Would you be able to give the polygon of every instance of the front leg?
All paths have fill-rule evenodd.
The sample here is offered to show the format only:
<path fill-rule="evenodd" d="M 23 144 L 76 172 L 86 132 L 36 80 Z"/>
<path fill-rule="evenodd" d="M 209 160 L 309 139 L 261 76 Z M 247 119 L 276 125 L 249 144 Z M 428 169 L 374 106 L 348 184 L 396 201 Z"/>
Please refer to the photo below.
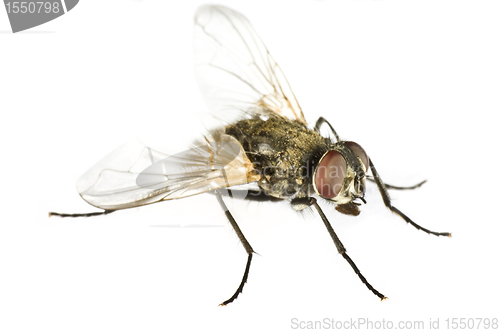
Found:
<path fill-rule="evenodd" d="M 331 125 L 324 117 L 319 117 L 315 125 L 314 130 L 319 133 L 320 131 L 320 129 L 323 123 L 326 123 L 329 127 L 332 133 L 335 137 L 338 143 L 340 140 L 340 139 L 338 135 Z"/>
<path fill-rule="evenodd" d="M 397 186 L 384 183 L 384 185 L 386 189 L 403 190 L 410 190 L 418 188 L 427 182 L 427 180 L 425 180 L 415 185 L 409 186 Z M 372 182 L 377 183 L 375 179 L 370 178 L 366 178 L 367 180 Z"/>
<path fill-rule="evenodd" d="M 390 197 L 386 186 L 383 182 L 370 159 L 369 164 L 375 181 L 378 187 L 384 202 L 385 206 L 393 212 L 397 214 L 401 217 L 408 223 L 415 227 L 416 229 L 421 230 L 429 234 L 432 234 L 438 236 L 444 236 L 451 237 L 451 233 L 445 232 L 435 232 L 425 228 L 412 221 L 411 219 L 404 214 L 398 209 L 392 205 Z"/>
<path fill-rule="evenodd" d="M 319 206 L 316 199 L 312 197 L 305 197 L 303 198 L 296 198 L 291 201 L 292 207 L 296 210 L 301 210 L 311 206 L 315 207 L 323 221 L 337 249 L 337 250 L 350 265 L 363 283 L 367 286 L 366 287 L 382 300 L 386 299 L 386 297 L 375 289 L 372 286 L 361 273 L 360 271 L 350 257 L 347 255 L 346 250 L 323 212 Z"/>

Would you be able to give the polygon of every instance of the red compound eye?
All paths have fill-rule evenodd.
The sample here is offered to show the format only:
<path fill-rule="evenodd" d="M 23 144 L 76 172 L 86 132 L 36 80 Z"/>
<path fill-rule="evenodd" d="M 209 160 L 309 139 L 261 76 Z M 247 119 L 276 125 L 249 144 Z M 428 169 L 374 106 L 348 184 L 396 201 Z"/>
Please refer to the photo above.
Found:
<path fill-rule="evenodd" d="M 336 197 L 342 188 L 343 183 L 346 173 L 346 164 L 345 160 L 339 152 L 332 150 L 325 154 L 325 155 L 317 167 L 314 181 L 315 181 L 316 188 L 319 195 L 324 198 L 329 199 Z"/>
<path fill-rule="evenodd" d="M 369 159 L 366 153 L 362 147 L 358 144 L 354 142 L 345 142 L 345 143 L 361 160 L 365 167 L 366 171 L 368 171 L 369 165 Z"/>

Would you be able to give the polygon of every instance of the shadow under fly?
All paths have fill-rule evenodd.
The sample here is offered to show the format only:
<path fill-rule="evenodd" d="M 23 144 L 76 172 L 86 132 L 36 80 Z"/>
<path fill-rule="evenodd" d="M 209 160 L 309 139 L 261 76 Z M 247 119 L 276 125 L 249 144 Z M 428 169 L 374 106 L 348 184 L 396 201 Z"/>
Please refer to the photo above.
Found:
<path fill-rule="evenodd" d="M 166 154 L 150 145 L 134 140 L 117 149 L 84 174 L 77 184 L 77 190 L 85 201 L 105 211 L 86 214 L 71 214 L 49 213 L 63 217 L 86 217 L 108 214 L 115 211 L 209 192 L 213 193 L 244 247 L 248 257 L 242 280 L 233 295 L 220 305 L 226 305 L 234 301 L 242 291 L 247 280 L 254 251 L 225 204 L 223 197 L 227 196 L 256 201 L 289 201 L 293 209 L 300 211 L 310 207 L 315 209 L 319 215 L 339 252 L 370 291 L 382 300 L 387 298 L 370 284 L 352 260 L 319 205 L 316 196 L 335 204 L 339 213 L 357 216 L 360 212 L 359 207 L 365 203 L 365 181 L 369 180 L 377 185 L 386 207 L 419 230 L 438 236 L 452 236 L 446 232 L 435 232 L 420 226 L 391 204 L 388 189 L 412 189 L 421 186 L 424 182 L 411 187 L 400 187 L 384 184 L 372 161 L 362 147 L 355 142 L 341 140 L 326 118 L 320 117 L 313 128 L 309 128 L 299 105 L 284 75 L 246 18 L 238 12 L 223 6 L 204 6 L 198 9 L 195 18 L 195 39 L 196 73 L 203 95 L 213 116 L 218 119 L 220 126 L 209 131 L 188 149 L 176 154 Z M 325 125 L 330 136 L 321 136 L 320 129 Z M 240 189 L 242 185 L 254 187 Z"/>

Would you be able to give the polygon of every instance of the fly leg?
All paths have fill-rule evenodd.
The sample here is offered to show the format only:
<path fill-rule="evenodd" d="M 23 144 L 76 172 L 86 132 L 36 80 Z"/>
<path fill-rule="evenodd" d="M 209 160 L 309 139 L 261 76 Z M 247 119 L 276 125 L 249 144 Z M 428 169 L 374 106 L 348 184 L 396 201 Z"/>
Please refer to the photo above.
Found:
<path fill-rule="evenodd" d="M 69 214 L 53 212 L 49 212 L 49 217 L 53 216 L 66 217 L 74 217 L 72 218 L 79 217 L 90 217 L 94 216 L 105 215 L 115 212 L 117 210 L 105 210 L 102 212 L 85 213 Z"/>
<path fill-rule="evenodd" d="M 372 286 L 361 273 L 360 271 L 350 257 L 347 255 L 346 250 L 323 212 L 317 203 L 316 199 L 312 197 L 307 197 L 303 198 L 299 198 L 293 199 L 291 203 L 295 210 L 301 210 L 307 207 L 314 206 L 318 212 L 324 223 L 337 249 L 337 250 L 350 265 L 354 271 L 365 285 L 371 291 L 382 300 L 386 299 L 386 297 L 375 289 Z"/>
<path fill-rule="evenodd" d="M 220 304 L 220 306 L 224 306 L 234 301 L 239 295 L 242 291 L 248 277 L 252 256 L 254 252 L 250 244 L 249 244 L 235 220 L 225 204 L 218 189 L 215 194 L 219 203 L 221 207 L 224 211 L 228 220 L 235 231 L 243 246 L 248 255 L 247 263 L 242 280 L 239 286 L 234 294 L 228 299 Z"/>
<path fill-rule="evenodd" d="M 398 209 L 391 204 L 391 200 L 386 186 L 382 181 L 370 158 L 370 167 L 375 181 L 378 187 L 384 202 L 385 206 L 393 212 L 397 214 L 401 217 L 408 223 L 415 227 L 416 229 L 421 230 L 429 234 L 432 234 L 438 236 L 444 236 L 451 237 L 451 233 L 445 232 L 437 232 L 431 231 L 417 224 L 404 214 Z"/>
<path fill-rule="evenodd" d="M 426 180 L 423 181 L 413 186 L 406 186 L 404 187 L 391 185 L 386 183 L 384 183 L 384 185 L 386 189 L 405 190 L 409 190 L 418 188 L 428 181 Z M 377 183 L 375 179 L 367 178 L 366 179 L 372 182 Z"/>
<path fill-rule="evenodd" d="M 321 117 L 319 117 L 315 125 L 314 130 L 319 133 L 320 132 L 320 128 L 323 123 L 326 123 L 329 127 L 331 131 L 334 135 L 337 141 L 340 141 L 340 139 L 338 135 L 331 125 L 325 118 Z"/>

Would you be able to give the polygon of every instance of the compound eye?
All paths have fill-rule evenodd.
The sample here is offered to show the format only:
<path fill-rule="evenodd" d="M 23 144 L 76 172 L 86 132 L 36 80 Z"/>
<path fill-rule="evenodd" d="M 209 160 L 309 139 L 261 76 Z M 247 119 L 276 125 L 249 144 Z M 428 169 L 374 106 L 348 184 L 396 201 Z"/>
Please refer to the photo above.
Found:
<path fill-rule="evenodd" d="M 366 171 L 368 171 L 369 165 L 369 159 L 364 149 L 358 144 L 357 143 L 348 141 L 349 142 L 345 142 L 345 143 L 361 160 L 365 167 Z"/>
<path fill-rule="evenodd" d="M 317 191 L 320 196 L 327 199 L 331 199 L 335 197 L 340 193 L 346 173 L 346 162 L 342 155 L 338 151 L 331 150 L 325 154 L 316 169 L 315 179 L 314 179 Z"/>

